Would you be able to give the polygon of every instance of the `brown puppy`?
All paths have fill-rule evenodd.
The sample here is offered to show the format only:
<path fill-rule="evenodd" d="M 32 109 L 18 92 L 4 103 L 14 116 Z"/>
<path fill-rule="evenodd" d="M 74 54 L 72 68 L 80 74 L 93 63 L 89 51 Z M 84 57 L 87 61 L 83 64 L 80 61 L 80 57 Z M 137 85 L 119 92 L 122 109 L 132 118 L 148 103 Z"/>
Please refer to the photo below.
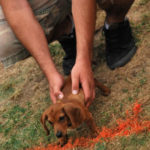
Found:
<path fill-rule="evenodd" d="M 85 106 L 84 94 L 82 88 L 80 88 L 80 90 L 78 94 L 77 95 L 73 95 L 72 92 L 71 77 L 68 77 L 66 80 L 63 88 L 62 91 L 64 93 L 64 97 L 62 100 L 58 100 L 56 104 L 52 104 L 49 108 L 45 110 L 41 117 L 41 123 L 42 123 L 44 128 L 46 131 L 47 135 L 49 135 L 49 131 L 46 125 L 46 120 L 53 126 L 56 137 L 59 139 L 59 144 L 62 146 L 67 143 L 67 129 L 69 128 L 73 129 L 78 127 L 81 123 L 86 122 L 86 123 L 92 132 L 92 133 L 97 134 L 97 130 L 96 125 L 92 117 L 92 115 Z M 95 80 L 95 85 L 99 88 L 100 88 L 102 92 L 105 96 L 109 95 L 110 91 L 109 88 L 106 87 L 102 84 Z"/>

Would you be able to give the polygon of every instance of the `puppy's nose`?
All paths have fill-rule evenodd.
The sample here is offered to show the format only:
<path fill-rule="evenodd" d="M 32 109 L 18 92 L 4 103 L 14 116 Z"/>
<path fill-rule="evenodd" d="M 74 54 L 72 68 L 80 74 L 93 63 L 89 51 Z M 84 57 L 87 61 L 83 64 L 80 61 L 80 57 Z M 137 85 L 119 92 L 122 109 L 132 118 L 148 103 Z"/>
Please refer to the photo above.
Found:
<path fill-rule="evenodd" d="M 57 138 L 61 138 L 62 136 L 62 132 L 61 131 L 57 131 L 56 136 Z"/>

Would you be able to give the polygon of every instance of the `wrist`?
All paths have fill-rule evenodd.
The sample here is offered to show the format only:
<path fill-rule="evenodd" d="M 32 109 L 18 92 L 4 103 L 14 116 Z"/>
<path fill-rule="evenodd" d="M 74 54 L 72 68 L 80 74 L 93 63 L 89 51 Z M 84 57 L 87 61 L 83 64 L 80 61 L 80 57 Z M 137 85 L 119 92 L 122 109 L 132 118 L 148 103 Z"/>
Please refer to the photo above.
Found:
<path fill-rule="evenodd" d="M 76 63 L 87 64 L 87 65 L 91 65 L 92 57 L 92 50 L 91 49 L 87 50 L 88 49 L 85 50 L 84 48 L 82 51 L 81 49 L 78 53 L 77 51 Z"/>
<path fill-rule="evenodd" d="M 56 70 L 53 71 L 51 70 L 50 69 L 46 76 L 47 78 L 49 83 L 53 82 L 53 81 L 55 78 L 56 77 L 60 75 L 58 71 Z"/>
<path fill-rule="evenodd" d="M 92 68 L 91 59 L 90 59 L 86 57 L 79 57 L 81 58 L 77 58 L 76 61 L 75 65 L 78 65 L 83 67 L 84 68 Z"/>
<path fill-rule="evenodd" d="M 56 76 L 54 75 L 59 74 L 54 64 L 52 63 L 49 63 L 45 64 L 42 66 L 41 67 L 46 77 L 49 82 L 52 80 L 53 80 L 53 76 Z"/>

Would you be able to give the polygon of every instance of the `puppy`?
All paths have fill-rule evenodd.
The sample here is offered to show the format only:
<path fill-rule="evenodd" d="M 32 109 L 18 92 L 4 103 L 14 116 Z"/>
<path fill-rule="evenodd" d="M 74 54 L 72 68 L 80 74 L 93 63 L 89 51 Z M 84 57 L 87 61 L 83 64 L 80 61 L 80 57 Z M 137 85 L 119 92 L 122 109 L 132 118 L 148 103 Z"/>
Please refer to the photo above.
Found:
<path fill-rule="evenodd" d="M 96 135 L 97 133 L 97 128 L 95 123 L 92 117 L 92 115 L 88 110 L 88 109 L 85 105 L 84 95 L 83 90 L 81 87 L 77 95 L 73 95 L 72 92 L 72 88 L 71 79 L 70 75 L 65 81 L 64 87 L 63 87 L 62 91 L 64 95 L 64 98 L 61 100 L 57 100 L 57 102 L 56 104 L 52 104 L 49 108 L 45 110 L 41 117 L 41 122 L 47 134 L 48 135 L 49 135 L 49 131 L 46 125 L 46 121 L 47 121 L 53 126 L 55 134 L 58 139 L 59 142 L 57 143 L 60 144 L 62 146 L 67 143 L 67 129 L 69 128 L 74 129 L 76 128 L 84 122 L 86 122 L 86 123 L 92 132 L 93 133 Z M 103 95 L 107 96 L 110 92 L 110 89 L 106 87 L 95 79 L 95 85 L 99 88 L 101 89 Z"/>

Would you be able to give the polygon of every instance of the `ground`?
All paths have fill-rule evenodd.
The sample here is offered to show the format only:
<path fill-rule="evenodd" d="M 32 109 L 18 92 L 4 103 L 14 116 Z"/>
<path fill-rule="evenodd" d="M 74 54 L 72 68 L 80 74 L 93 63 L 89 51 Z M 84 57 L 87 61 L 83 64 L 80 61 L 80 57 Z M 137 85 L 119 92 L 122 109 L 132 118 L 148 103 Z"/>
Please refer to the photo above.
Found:
<path fill-rule="evenodd" d="M 106 85 L 111 88 L 111 95 L 107 97 L 102 96 L 99 92 L 99 90 L 96 90 L 96 97 L 90 109 L 97 124 L 100 128 L 104 126 L 109 127 L 115 126 L 116 122 L 119 118 L 124 119 L 126 110 L 129 110 L 130 114 L 134 103 L 137 102 L 142 104 L 142 111 L 139 117 L 143 120 L 150 120 L 150 67 L 150 11 L 149 13 L 150 4 L 150 0 L 136 0 L 129 13 L 128 16 L 130 20 L 134 36 L 135 36 L 138 49 L 136 54 L 130 62 L 126 66 L 112 71 L 106 66 L 104 50 L 105 49 L 104 42 L 104 36 L 98 33 L 95 37 L 94 50 L 94 59 L 96 63 L 93 67 L 95 77 Z M 49 143 L 57 141 L 51 129 L 51 136 L 47 137 L 40 123 L 40 117 L 42 113 L 51 103 L 49 96 L 48 82 L 37 64 L 33 58 L 29 58 L 23 61 L 22 61 L 7 69 L 4 69 L 0 63 L 0 140 L 0 150 L 8 150 L 6 149 L 17 150 L 34 147 L 40 145 L 45 146 Z M 124 137 L 117 137 L 112 140 L 105 141 L 96 145 L 94 149 L 121 150 L 148 150 L 150 146 L 150 132 L 142 132 L 142 133 Z M 60 72 L 62 72 L 61 64 L 64 54 L 59 43 L 56 42 L 50 45 L 52 55 L 57 66 Z M 81 135 L 86 137 L 89 133 L 87 127 L 83 125 L 84 126 L 79 128 L 76 134 L 80 137 Z M 103 25 L 104 17 L 105 16 L 104 12 L 100 11 L 98 12 L 97 29 Z M 75 135 L 74 131 L 71 135 Z"/>

